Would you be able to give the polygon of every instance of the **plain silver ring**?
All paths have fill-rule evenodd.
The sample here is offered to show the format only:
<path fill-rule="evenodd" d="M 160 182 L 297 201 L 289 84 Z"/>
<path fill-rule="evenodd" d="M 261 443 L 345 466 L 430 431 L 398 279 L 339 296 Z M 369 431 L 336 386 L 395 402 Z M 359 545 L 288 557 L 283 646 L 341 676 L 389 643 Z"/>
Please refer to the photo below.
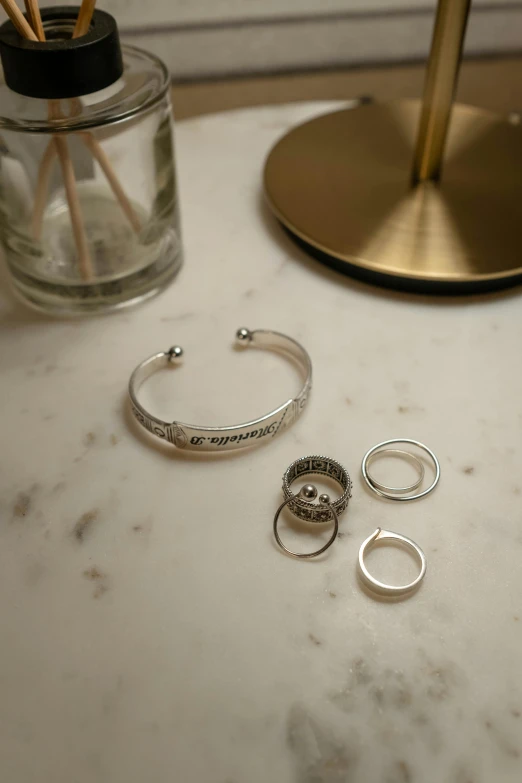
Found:
<path fill-rule="evenodd" d="M 386 492 L 401 493 L 411 492 L 418 488 L 422 483 L 425 473 L 424 465 L 415 455 L 410 452 L 398 449 L 382 449 L 374 452 L 367 460 L 366 467 L 367 474 L 370 481 L 374 487 Z M 394 487 L 386 485 L 380 482 L 371 475 L 369 469 L 370 463 L 382 456 L 399 456 L 410 462 L 416 469 L 419 475 L 415 482 L 409 485 L 402 487 Z"/>
<path fill-rule="evenodd" d="M 372 447 L 365 455 L 363 459 L 361 468 L 363 477 L 367 485 L 372 491 L 380 496 L 390 500 L 406 502 L 416 500 L 426 496 L 434 490 L 438 483 L 440 478 L 440 464 L 434 452 L 421 442 L 412 439 L 404 438 L 394 438 L 382 442 Z M 419 493 L 412 495 L 396 495 L 379 489 L 373 484 L 368 475 L 367 468 L 368 459 L 377 451 L 381 450 L 385 447 L 396 443 L 409 444 L 416 446 L 420 449 L 427 453 L 433 462 L 435 473 L 434 479 L 431 485 L 425 490 Z"/>
<path fill-rule="evenodd" d="M 273 522 L 273 528 L 274 536 L 279 547 L 289 555 L 296 558 L 303 559 L 310 559 L 318 556 L 326 551 L 334 542 L 338 533 L 339 523 L 338 516 L 335 509 L 331 503 L 325 504 L 330 511 L 334 521 L 334 529 L 332 535 L 325 545 L 318 550 L 310 553 L 298 553 L 291 550 L 282 542 L 278 532 L 278 520 L 281 512 L 286 505 L 295 499 L 296 495 L 285 499 L 276 512 Z M 308 505 L 313 508 L 315 504 L 309 503 Z"/>
<path fill-rule="evenodd" d="M 415 590 L 425 576 L 427 567 L 426 558 L 423 552 L 417 544 L 412 540 L 403 535 L 379 528 L 362 543 L 359 551 L 358 562 L 359 574 L 365 584 L 373 591 L 384 595 L 393 596 L 400 596 Z M 386 541 L 397 542 L 413 552 L 420 564 L 420 571 L 418 575 L 412 582 L 405 585 L 394 586 L 383 583 L 373 577 L 368 570 L 365 564 L 364 559 L 367 552 L 371 550 L 375 544 L 380 543 Z"/>

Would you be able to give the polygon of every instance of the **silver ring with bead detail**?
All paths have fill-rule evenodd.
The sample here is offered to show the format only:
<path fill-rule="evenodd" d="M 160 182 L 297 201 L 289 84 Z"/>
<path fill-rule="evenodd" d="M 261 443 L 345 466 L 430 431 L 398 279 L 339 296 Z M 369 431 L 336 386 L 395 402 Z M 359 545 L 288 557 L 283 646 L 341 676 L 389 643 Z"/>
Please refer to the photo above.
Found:
<path fill-rule="evenodd" d="M 345 510 L 351 496 L 351 480 L 347 472 L 340 463 L 330 458 L 315 455 L 298 459 L 289 466 L 283 477 L 283 491 L 285 498 L 277 510 L 273 522 L 274 537 L 279 547 L 290 556 L 301 559 L 308 559 L 316 557 L 325 552 L 334 542 L 337 537 L 339 525 L 339 514 Z M 334 526 L 333 532 L 326 544 L 317 550 L 309 553 L 299 553 L 289 549 L 282 541 L 278 531 L 278 523 L 281 512 L 287 504 L 292 513 L 300 519 L 315 523 L 326 523 L 333 520 Z M 325 493 L 318 495 L 318 489 L 312 484 L 304 484 L 297 495 L 291 491 L 291 486 L 298 478 L 311 474 L 323 475 L 331 478 L 341 486 L 342 494 L 336 500 L 332 501 L 329 495 Z"/>
<path fill-rule="evenodd" d="M 296 495 L 292 492 L 291 485 L 300 477 L 311 475 L 322 475 L 332 479 L 342 487 L 342 494 L 330 503 L 335 512 L 339 515 L 345 511 L 351 498 L 352 484 L 349 474 L 339 462 L 331 458 L 319 455 L 313 455 L 296 459 L 287 469 L 283 477 L 283 494 L 291 503 L 289 507 L 292 513 L 304 521 L 317 522 L 324 522 L 329 521 L 334 517 L 328 509 L 318 506 L 311 506 L 301 494 Z"/>

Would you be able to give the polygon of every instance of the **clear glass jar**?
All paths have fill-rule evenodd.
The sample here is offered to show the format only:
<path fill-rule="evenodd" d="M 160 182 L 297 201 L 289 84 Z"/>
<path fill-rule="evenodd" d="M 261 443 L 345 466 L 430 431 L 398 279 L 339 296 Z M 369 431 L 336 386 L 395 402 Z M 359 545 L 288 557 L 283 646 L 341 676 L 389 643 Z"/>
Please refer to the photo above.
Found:
<path fill-rule="evenodd" d="M 16 291 L 28 303 L 43 311 L 66 315 L 110 310 L 140 301 L 160 291 L 172 280 L 182 264 L 182 256 L 173 144 L 173 123 L 169 92 L 170 80 L 166 68 L 158 58 L 134 47 L 122 46 L 124 69 L 120 80 L 99 92 L 58 101 L 26 97 L 0 84 L 0 237 Z"/>

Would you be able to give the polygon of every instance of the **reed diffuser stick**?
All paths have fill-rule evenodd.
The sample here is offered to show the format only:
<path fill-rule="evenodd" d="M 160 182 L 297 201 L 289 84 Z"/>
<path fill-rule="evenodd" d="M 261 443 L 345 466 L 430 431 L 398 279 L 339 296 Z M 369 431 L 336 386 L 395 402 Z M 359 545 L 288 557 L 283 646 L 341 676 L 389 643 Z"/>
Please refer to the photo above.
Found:
<path fill-rule="evenodd" d="M 39 41 L 45 41 L 45 36 L 40 11 L 38 4 L 38 0 L 25 0 L 25 6 L 27 15 L 31 26 Z"/>
<path fill-rule="evenodd" d="M 60 162 L 71 219 L 73 233 L 77 249 L 81 276 L 86 281 L 91 280 L 93 275 L 92 265 L 75 178 L 73 166 L 66 137 L 61 134 L 55 134 L 49 142 L 40 163 L 32 219 L 32 232 L 35 239 L 40 239 L 47 196 L 54 158 L 57 153 Z M 141 224 L 113 169 L 105 152 L 95 137 L 87 132 L 79 134 L 93 156 L 97 160 L 132 227 L 137 234 L 141 229 Z M 30 24 L 26 20 L 14 0 L 0 0 L 1 4 L 19 33 L 28 40 L 45 42 L 45 33 L 37 0 L 24 0 Z M 83 0 L 73 33 L 73 38 L 83 36 L 88 32 L 97 0 Z M 49 101 L 49 119 L 58 119 L 62 117 L 58 100 Z"/>
<path fill-rule="evenodd" d="M 141 223 L 132 206 L 104 150 L 94 135 L 89 133 L 82 133 L 81 137 L 102 169 L 109 184 L 124 213 L 129 221 L 134 231 L 138 234 L 141 229 Z M 77 38 L 84 35 L 88 32 L 94 10 L 95 10 L 96 0 L 83 0 L 80 9 L 73 33 L 73 38 Z"/>
<path fill-rule="evenodd" d="M 134 231 L 139 234 L 141 227 L 141 223 L 114 170 L 104 150 L 96 138 L 91 133 L 80 133 L 82 139 L 100 166 L 115 196 Z M 41 233 L 41 228 L 54 150 L 54 146 L 51 141 L 42 158 L 39 171 L 32 225 L 33 229 L 33 235 L 37 240 Z M 76 38 L 85 35 L 88 31 L 95 8 L 96 0 L 83 0 L 72 37 Z M 75 102 L 79 103 L 77 98 Z"/>
<path fill-rule="evenodd" d="M 82 0 L 80 9 L 75 26 L 72 37 L 77 38 L 83 36 L 88 32 L 93 14 L 95 9 L 96 0 Z"/>
<path fill-rule="evenodd" d="M 41 235 L 43 219 L 48 190 L 54 159 L 56 155 L 56 148 L 53 142 L 47 146 L 47 147 L 40 163 L 36 189 L 32 223 L 32 233 L 35 238 L 39 240 Z M 40 11 L 37 0 L 25 0 L 25 8 L 32 27 L 39 41 L 45 41 L 45 36 Z"/>
<path fill-rule="evenodd" d="M 82 132 L 78 134 L 100 166 L 116 198 L 120 204 L 122 210 L 136 234 L 140 233 L 142 226 L 141 222 L 130 200 L 126 194 L 113 167 L 104 149 L 95 137 L 90 132 Z M 40 239 L 51 173 L 56 154 L 56 149 L 53 138 L 48 143 L 40 162 L 38 173 L 32 220 L 32 235 L 36 241 Z"/>
<path fill-rule="evenodd" d="M 73 165 L 70 156 L 66 137 L 55 135 L 50 143 L 57 150 L 61 166 L 71 219 L 72 227 L 78 254 L 78 258 L 81 277 L 86 281 L 92 280 L 92 265 L 87 242 L 79 198 L 78 197 Z M 27 6 L 31 19 L 36 19 L 35 32 L 41 42 L 46 41 L 37 0 L 27 0 Z M 37 183 L 37 193 L 40 189 L 45 199 L 51 171 L 52 158 L 51 151 L 44 153 L 44 164 L 42 182 Z M 56 118 L 60 116 L 59 101 L 49 101 L 49 117 Z M 42 203 L 36 203 L 34 211 L 43 213 Z M 41 233 L 41 219 L 36 229 Z M 34 229 L 34 212 L 33 214 L 33 231 Z"/>
<path fill-rule="evenodd" d="M 28 38 L 31 41 L 36 41 L 38 40 L 29 23 L 14 1 L 15 0 L 0 0 L 3 8 L 7 15 L 18 31 L 24 38 Z"/>
<path fill-rule="evenodd" d="M 88 133 L 82 133 L 81 136 L 84 142 L 100 166 L 113 192 L 129 222 L 136 233 L 139 233 L 141 229 L 141 223 L 116 174 L 111 164 L 105 151 L 92 134 Z"/>
<path fill-rule="evenodd" d="M 74 169 L 70 155 L 66 136 L 62 134 L 55 134 L 50 142 L 56 149 L 61 167 L 74 237 L 78 255 L 78 260 L 81 277 L 86 282 L 91 280 L 93 276 L 92 263 L 86 236 L 81 206 L 77 191 Z M 60 119 L 62 115 L 60 109 L 60 102 L 56 100 L 49 100 L 49 119 Z"/>
<path fill-rule="evenodd" d="M 62 135 L 57 134 L 54 138 L 54 143 L 56 146 L 61 166 L 70 214 L 73 232 L 78 253 L 79 266 L 81 275 L 84 281 L 89 281 L 93 278 L 92 267 L 83 220 L 80 202 L 78 196 L 75 179 L 74 170 L 69 152 L 66 138 Z"/>
<path fill-rule="evenodd" d="M 34 41 L 38 40 L 37 36 L 14 1 L 15 0 L 0 0 L 0 2 L 5 11 L 18 32 L 24 37 L 30 40 Z"/>

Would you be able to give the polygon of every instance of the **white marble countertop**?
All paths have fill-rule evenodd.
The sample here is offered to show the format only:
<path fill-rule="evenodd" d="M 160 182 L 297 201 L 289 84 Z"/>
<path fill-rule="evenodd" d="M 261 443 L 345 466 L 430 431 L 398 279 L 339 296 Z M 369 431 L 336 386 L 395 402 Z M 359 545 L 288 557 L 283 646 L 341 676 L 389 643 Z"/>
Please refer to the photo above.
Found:
<path fill-rule="evenodd" d="M 522 776 L 522 486 L 520 364 L 522 313 L 519 291 L 478 299 L 434 300 L 385 292 L 348 280 L 304 258 L 269 216 L 260 199 L 261 164 L 270 145 L 289 126 L 330 107 L 327 103 L 239 111 L 180 123 L 177 134 L 186 255 L 185 269 L 166 293 L 135 310 L 87 321 L 52 321 L 26 310 L 5 294 L 0 309 L 1 386 L 0 664 L 0 779 L 6 783 L 485 783 L 518 783 Z M 279 329 L 303 342 L 314 360 L 315 386 L 305 415 L 279 439 L 257 449 L 212 457 L 192 457 L 167 446 L 151 447 L 137 433 L 125 410 L 126 383 L 136 362 L 177 342 L 186 350 L 185 367 L 150 380 L 146 393 L 159 414 L 204 423 L 229 423 L 260 414 L 287 398 L 298 382 L 291 367 L 274 354 L 230 350 L 236 327 Z M 281 499 L 280 478 L 292 459 L 323 452 L 346 464 L 354 479 L 353 499 L 341 522 L 342 536 L 325 557 L 310 562 L 289 560 L 275 548 L 271 534 L 272 515 Z M 423 439 L 438 454 L 442 467 L 441 485 L 429 498 L 415 504 L 388 504 L 370 495 L 360 481 L 360 461 L 367 448 L 386 437 Z M 359 544 L 378 524 L 414 538 L 428 555 L 428 574 L 417 595 L 399 604 L 375 601 L 360 589 L 354 568 Z M 379 551 L 382 573 L 400 574 L 405 561 Z M 302 533 L 300 543 L 312 549 L 317 539 Z"/>

